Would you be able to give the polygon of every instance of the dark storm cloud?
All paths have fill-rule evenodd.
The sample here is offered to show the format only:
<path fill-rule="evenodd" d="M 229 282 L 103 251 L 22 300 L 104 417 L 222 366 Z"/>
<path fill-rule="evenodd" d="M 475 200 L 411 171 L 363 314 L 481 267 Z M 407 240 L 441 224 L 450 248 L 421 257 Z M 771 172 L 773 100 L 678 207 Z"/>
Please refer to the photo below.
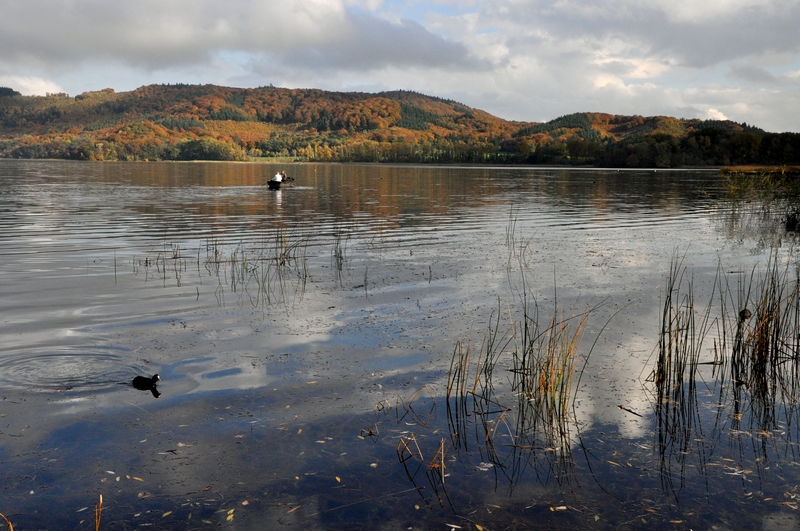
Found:
<path fill-rule="evenodd" d="M 103 0 L 8 0 L 3 3 L 3 15 L 0 19 L 0 62 L 56 69 L 74 64 L 110 62 L 153 70 L 207 63 L 216 53 L 239 52 L 313 67 L 328 66 L 360 70 L 394 64 L 402 66 L 471 66 L 465 46 L 447 41 L 414 22 L 390 23 L 366 13 L 352 14 L 338 0 L 282 1 L 146 0 L 135 2 L 110 2 Z"/>

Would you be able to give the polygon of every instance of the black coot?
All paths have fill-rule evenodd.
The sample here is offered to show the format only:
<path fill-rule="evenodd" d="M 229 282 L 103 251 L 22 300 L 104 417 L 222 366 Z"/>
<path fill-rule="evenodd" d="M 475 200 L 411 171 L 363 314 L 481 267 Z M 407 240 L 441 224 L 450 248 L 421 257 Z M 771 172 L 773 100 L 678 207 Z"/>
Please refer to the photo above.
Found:
<path fill-rule="evenodd" d="M 156 388 L 157 384 L 160 380 L 159 374 L 155 374 L 150 378 L 141 376 L 137 376 L 134 378 L 132 383 L 134 388 L 144 391 L 151 391 L 154 397 L 158 398 L 160 395 Z"/>

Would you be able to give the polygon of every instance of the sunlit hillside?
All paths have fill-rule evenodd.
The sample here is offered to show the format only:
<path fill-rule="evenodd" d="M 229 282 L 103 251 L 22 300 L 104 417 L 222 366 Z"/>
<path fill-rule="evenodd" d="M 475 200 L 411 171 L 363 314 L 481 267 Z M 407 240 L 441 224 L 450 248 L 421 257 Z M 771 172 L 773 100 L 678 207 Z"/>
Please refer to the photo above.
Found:
<path fill-rule="evenodd" d="M 61 158 L 91 160 L 246 160 L 265 157 L 280 157 L 303 161 L 343 161 L 439 163 L 534 163 L 591 165 L 621 167 L 667 167 L 764 163 L 787 164 L 800 162 L 800 135 L 767 133 L 754 127 L 729 121 L 707 121 L 661 117 L 621 116 L 599 113 L 575 113 L 544 123 L 510 122 L 460 103 L 407 91 L 395 91 L 372 94 L 332 92 L 313 89 L 296 90 L 272 87 L 244 89 L 202 85 L 148 85 L 127 93 L 107 89 L 75 95 L 22 96 L 11 88 L 0 87 L 0 156 L 18 158 Z"/>

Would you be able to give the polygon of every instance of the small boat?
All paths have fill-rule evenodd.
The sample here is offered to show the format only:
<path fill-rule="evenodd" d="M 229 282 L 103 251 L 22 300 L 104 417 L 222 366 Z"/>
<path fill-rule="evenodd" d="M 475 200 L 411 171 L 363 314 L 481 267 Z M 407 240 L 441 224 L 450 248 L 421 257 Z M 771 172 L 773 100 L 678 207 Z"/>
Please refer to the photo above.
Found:
<path fill-rule="evenodd" d="M 266 183 L 270 190 L 280 190 L 282 183 L 292 183 L 294 180 L 294 178 L 285 176 L 285 173 L 281 172 L 282 176 L 281 180 L 277 180 L 275 177 Z"/>

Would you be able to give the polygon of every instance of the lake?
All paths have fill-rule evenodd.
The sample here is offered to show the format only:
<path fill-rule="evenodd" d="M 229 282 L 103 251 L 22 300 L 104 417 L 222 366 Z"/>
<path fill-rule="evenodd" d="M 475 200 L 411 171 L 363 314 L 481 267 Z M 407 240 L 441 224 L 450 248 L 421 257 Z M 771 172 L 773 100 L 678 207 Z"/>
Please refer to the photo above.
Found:
<path fill-rule="evenodd" d="M 698 332 L 696 373 L 669 382 L 655 375 L 671 270 L 681 279 L 675 307 L 689 292 L 696 302 L 698 323 L 727 278 L 729 313 L 763 305 L 742 290 L 773 263 L 794 264 L 793 237 L 756 205 L 730 206 L 723 178 L 712 171 L 624 171 L 491 167 L 206 163 L 89 163 L 1 160 L 0 167 L 0 238 L 3 280 L 0 295 L 0 511 L 19 529 L 90 529 L 102 494 L 101 529 L 203 529 L 215 527 L 243 529 L 796 529 L 800 474 L 794 380 L 795 357 L 781 361 L 759 395 L 752 380 L 718 376 L 729 364 L 718 360 L 740 337 L 718 335 L 723 328 L 747 335 L 756 323 L 710 317 L 707 334 Z M 512 352 L 526 349 L 525 323 L 559 350 L 574 342 L 574 374 L 560 395 L 568 400 L 527 416 L 541 382 L 539 369 L 514 368 Z M 296 181 L 273 192 L 263 184 L 280 168 Z M 134 375 L 161 377 L 155 392 L 132 387 Z M 493 353 L 491 370 L 475 368 L 487 351 Z M 563 325 L 571 331 L 553 339 L 549 332 Z M 518 377 L 534 386 L 520 391 Z"/>

